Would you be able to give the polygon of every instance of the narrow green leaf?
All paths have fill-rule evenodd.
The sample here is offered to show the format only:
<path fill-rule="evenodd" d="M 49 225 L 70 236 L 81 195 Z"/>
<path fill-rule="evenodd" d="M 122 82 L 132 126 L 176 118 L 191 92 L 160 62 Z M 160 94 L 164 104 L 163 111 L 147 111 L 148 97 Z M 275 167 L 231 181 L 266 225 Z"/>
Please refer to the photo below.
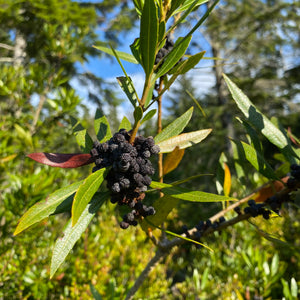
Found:
<path fill-rule="evenodd" d="M 101 169 L 89 175 L 79 187 L 75 195 L 72 208 L 72 226 L 75 226 L 81 215 L 92 198 L 104 180 L 107 174 L 108 169 L 107 171 L 106 167 Z"/>
<path fill-rule="evenodd" d="M 111 138 L 112 136 L 109 123 L 106 117 L 106 116 L 103 115 L 99 109 L 96 110 L 94 125 L 95 130 L 97 138 L 100 143 L 103 143 Z"/>
<path fill-rule="evenodd" d="M 133 43 L 133 44 L 130 45 L 130 48 L 132 53 L 135 58 L 139 63 L 140 64 L 142 65 L 141 51 L 140 48 L 140 39 L 138 38 L 136 38 Z"/>
<path fill-rule="evenodd" d="M 171 77 L 166 83 L 163 89 L 160 94 L 161 95 L 166 91 L 167 91 L 177 78 L 180 75 L 184 74 L 196 66 L 203 57 L 203 56 L 205 53 L 205 51 L 198 53 L 180 62 L 172 68 L 169 72 L 172 76 Z"/>
<path fill-rule="evenodd" d="M 187 90 L 185 90 L 188 95 L 189 95 L 200 111 L 204 117 L 206 117 L 206 113 L 205 112 L 199 103 L 193 95 Z"/>
<path fill-rule="evenodd" d="M 102 300 L 102 297 L 95 287 L 95 286 L 90 283 L 90 290 L 94 298 L 94 300 Z"/>
<path fill-rule="evenodd" d="M 128 131 L 132 129 L 132 126 L 130 122 L 126 116 L 124 116 L 119 126 L 118 130 L 122 129 L 126 129 Z"/>
<path fill-rule="evenodd" d="M 158 143 L 170 138 L 170 137 L 175 136 L 181 133 L 186 126 L 190 120 L 193 112 L 193 107 L 192 107 L 181 116 L 175 120 L 166 127 L 154 138 L 156 144 L 157 143 Z"/>
<path fill-rule="evenodd" d="M 276 275 L 278 271 L 279 267 L 279 257 L 277 253 L 276 252 L 272 259 L 271 266 L 271 275 L 272 277 Z"/>
<path fill-rule="evenodd" d="M 172 151 L 177 147 L 180 149 L 184 149 L 192 146 L 196 144 L 201 142 L 203 140 L 209 135 L 212 130 L 210 129 L 205 129 L 203 130 L 195 131 L 178 135 L 162 141 L 157 143 L 156 143 L 160 148 L 160 153 L 167 153 Z"/>
<path fill-rule="evenodd" d="M 136 123 L 142 119 L 143 115 L 143 111 L 141 107 L 139 106 L 135 108 L 133 115 L 134 115 L 135 123 Z"/>
<path fill-rule="evenodd" d="M 57 239 L 55 244 L 51 261 L 50 274 L 51 279 L 59 267 L 64 261 L 68 254 L 71 250 L 77 241 L 81 236 L 88 226 L 90 222 L 98 210 L 102 205 L 109 197 L 109 193 L 107 192 L 105 193 L 96 193 L 93 197 L 91 201 L 86 207 L 80 216 L 75 226 L 72 226 L 72 222 L 70 218 L 64 229 L 62 237 Z"/>
<path fill-rule="evenodd" d="M 210 0 L 197 0 L 199 1 L 191 0 L 186 0 L 179 8 L 174 11 L 175 12 L 171 14 L 174 15 L 183 11 L 184 11 L 190 7 L 192 4 L 193 6 L 193 10 L 196 7 L 201 5 L 209 1 Z M 195 1 L 196 3 L 193 5 L 193 4 Z"/>
<path fill-rule="evenodd" d="M 283 133 L 264 115 L 260 112 L 243 92 L 223 73 L 223 76 L 231 94 L 238 107 L 242 112 L 250 123 L 264 135 L 269 141 L 280 149 L 285 154 L 291 156 L 298 157 L 294 151 L 291 146 L 289 141 Z"/>
<path fill-rule="evenodd" d="M 141 18 L 140 33 L 140 46 L 142 62 L 143 67 L 147 78 L 148 78 L 152 71 L 154 65 L 158 36 L 158 14 L 156 5 L 155 0 L 147 0 L 144 4 Z"/>
<path fill-rule="evenodd" d="M 136 91 L 133 85 L 132 79 L 129 77 L 123 76 L 117 77 L 117 79 L 120 86 L 127 96 L 127 97 L 133 106 L 134 107 L 136 107 L 137 103 Z"/>
<path fill-rule="evenodd" d="M 224 152 L 222 152 L 219 159 L 218 164 L 216 175 L 216 189 L 217 187 L 218 194 L 222 194 L 224 191 L 223 184 L 225 180 L 225 176 L 224 163 L 226 163 L 228 161 L 226 156 L 225 156 Z"/>
<path fill-rule="evenodd" d="M 204 192 L 200 191 L 192 191 L 188 189 L 180 187 L 174 186 L 170 184 L 163 183 L 152 181 L 150 187 L 156 189 L 162 189 L 162 192 L 166 195 L 168 195 L 174 198 L 176 198 L 187 201 L 198 202 L 210 202 L 231 201 L 236 201 L 236 199 L 229 197 L 222 196 L 214 194 Z"/>
<path fill-rule="evenodd" d="M 137 64 L 140 63 L 136 60 L 134 56 L 128 53 L 116 50 L 115 50 L 118 55 L 119 58 L 126 61 L 132 63 Z M 94 48 L 104 52 L 110 55 L 114 56 L 114 54 L 110 47 L 102 46 L 93 46 Z"/>
<path fill-rule="evenodd" d="M 49 195 L 46 200 L 38 202 L 29 209 L 21 218 L 14 233 L 16 235 L 36 223 L 41 221 L 46 218 L 50 215 L 55 213 L 55 212 L 63 202 L 76 192 L 76 191 L 82 183 L 84 181 L 81 181 L 60 189 Z"/>
<path fill-rule="evenodd" d="M 150 102 L 153 98 L 153 92 L 155 85 L 155 81 L 151 81 L 150 86 L 150 88 L 148 92 L 144 106 L 146 108 L 147 108 Z M 154 74 L 152 74 L 152 79 L 154 76 Z"/>
<path fill-rule="evenodd" d="M 141 122 L 141 124 L 142 124 L 147 121 L 149 120 L 155 115 L 157 110 L 155 109 L 151 110 L 144 116 L 144 117 Z"/>
<path fill-rule="evenodd" d="M 83 127 L 79 121 L 71 116 L 70 118 L 73 129 L 73 133 L 79 146 L 80 146 L 82 152 L 87 153 L 89 153 L 93 146 L 93 141 L 92 139 L 85 128 Z"/>
<path fill-rule="evenodd" d="M 181 38 L 177 40 L 172 51 L 168 53 L 161 66 L 160 64 L 159 69 L 156 75 L 154 81 L 168 72 L 171 68 L 175 66 L 183 56 L 185 53 L 188 47 L 191 40 L 192 36 L 189 37 L 185 39 Z"/>
<path fill-rule="evenodd" d="M 281 277 L 281 282 L 283 286 L 283 294 L 285 297 L 285 299 L 289 299 L 290 300 L 291 298 L 291 294 L 289 288 L 288 282 L 282 278 Z"/>
<path fill-rule="evenodd" d="M 247 161 L 249 161 L 252 166 L 261 174 L 269 179 L 273 179 L 277 180 L 279 179 L 276 174 L 272 168 L 260 153 L 255 150 L 252 146 L 246 143 L 241 141 L 231 140 L 237 147 L 239 154 L 240 158 L 245 157 Z"/>
<path fill-rule="evenodd" d="M 158 38 L 158 42 L 160 42 L 164 39 L 165 33 L 165 29 L 166 25 L 165 22 L 160 22 L 159 25 Z"/>

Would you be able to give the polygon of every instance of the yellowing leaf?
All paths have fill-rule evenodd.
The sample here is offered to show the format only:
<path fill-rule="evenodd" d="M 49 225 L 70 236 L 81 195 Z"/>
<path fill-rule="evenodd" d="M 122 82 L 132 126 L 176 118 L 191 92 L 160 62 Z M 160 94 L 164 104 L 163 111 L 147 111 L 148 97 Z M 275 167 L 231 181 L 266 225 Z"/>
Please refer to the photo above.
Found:
<path fill-rule="evenodd" d="M 184 149 L 179 149 L 179 147 L 176 147 L 172 152 L 167 155 L 164 161 L 163 166 L 163 174 L 165 175 L 170 172 L 177 168 L 177 167 L 182 159 L 184 154 Z"/>
<path fill-rule="evenodd" d="M 224 194 L 225 196 L 229 196 L 231 187 L 231 173 L 229 168 L 227 164 L 224 161 Z"/>

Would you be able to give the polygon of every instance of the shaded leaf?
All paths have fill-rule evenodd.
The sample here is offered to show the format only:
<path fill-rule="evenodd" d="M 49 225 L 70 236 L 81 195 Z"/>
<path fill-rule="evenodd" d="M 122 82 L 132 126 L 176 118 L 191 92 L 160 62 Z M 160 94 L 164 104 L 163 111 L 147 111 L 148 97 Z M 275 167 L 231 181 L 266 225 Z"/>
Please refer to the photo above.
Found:
<path fill-rule="evenodd" d="M 289 142 L 287 138 L 267 117 L 261 113 L 243 92 L 223 73 L 223 76 L 231 94 L 236 103 L 238 107 L 243 113 L 249 122 L 265 136 L 269 141 L 280 149 L 284 154 L 288 156 L 287 158 L 291 160 L 291 156 L 297 157 Z"/>
<path fill-rule="evenodd" d="M 172 197 L 187 201 L 198 202 L 210 202 L 231 201 L 235 201 L 236 199 L 229 197 L 208 193 L 200 191 L 192 191 L 188 189 L 175 186 L 169 184 L 152 181 L 150 187 L 156 189 L 161 189 L 163 193 Z"/>
<path fill-rule="evenodd" d="M 94 125 L 95 131 L 97 138 L 97 140 L 101 143 L 103 143 L 110 139 L 112 136 L 110 126 L 108 121 L 106 117 L 102 113 L 98 108 L 96 111 Z"/>
<path fill-rule="evenodd" d="M 224 173 L 224 163 L 227 162 L 227 158 L 223 151 L 222 152 L 219 159 L 218 164 L 216 175 L 216 186 L 218 193 L 218 194 L 222 194 L 224 191 L 225 171 Z"/>
<path fill-rule="evenodd" d="M 130 122 L 126 116 L 124 116 L 119 126 L 118 130 L 122 129 L 126 129 L 128 131 L 132 129 L 132 126 Z"/>
<path fill-rule="evenodd" d="M 51 261 L 50 274 L 51 279 L 59 267 L 64 261 L 68 254 L 82 234 L 86 229 L 97 211 L 108 198 L 110 193 L 106 192 L 107 193 L 96 193 L 90 203 L 86 207 L 80 216 L 75 226 L 72 226 L 72 222 L 70 218 L 64 229 L 62 237 L 57 239 L 54 247 Z"/>
<path fill-rule="evenodd" d="M 80 217 L 82 213 L 104 180 L 106 175 L 107 175 L 107 168 L 103 168 L 89 175 L 83 182 L 79 187 L 74 198 L 73 204 L 72 207 L 72 227 L 76 224 Z"/>
<path fill-rule="evenodd" d="M 13 235 L 16 235 L 34 224 L 43 220 L 56 211 L 58 206 L 66 199 L 75 193 L 78 188 L 82 183 L 81 181 L 60 189 L 49 195 L 46 200 L 38 202 L 34 205 L 23 215 L 19 221 L 16 229 Z"/>
<path fill-rule="evenodd" d="M 156 212 L 155 215 L 148 216 L 147 219 L 148 220 L 153 224 L 157 226 L 161 225 L 162 223 L 166 221 L 167 217 L 172 210 L 177 206 L 179 199 L 174 198 L 168 195 L 164 195 L 164 196 L 158 199 L 154 202 L 153 206 Z M 141 223 L 141 227 L 146 233 L 149 227 L 153 229 L 155 229 L 156 228 L 152 226 L 144 219 Z"/>
<path fill-rule="evenodd" d="M 190 37 L 185 39 L 181 38 L 178 38 L 171 52 L 169 52 L 163 61 L 163 62 L 159 67 L 158 71 L 156 74 L 154 81 L 156 80 L 165 74 L 177 63 L 178 63 L 185 53 L 188 47 L 192 37 L 191 35 Z"/>
<path fill-rule="evenodd" d="M 89 153 L 93 146 L 93 143 L 92 139 L 85 128 L 83 127 L 79 121 L 71 116 L 70 116 L 73 132 L 76 138 L 76 140 L 82 151 L 83 152 L 85 153 Z"/>
<path fill-rule="evenodd" d="M 94 161 L 90 154 L 84 154 L 80 153 L 76 154 L 76 153 L 72 154 L 52 153 L 47 153 L 42 152 L 38 153 L 31 153 L 26 156 L 40 163 L 54 167 L 67 168 L 75 168 L 83 166 L 89 164 L 93 163 Z"/>
<path fill-rule="evenodd" d="M 165 175 L 177 168 L 177 167 L 182 159 L 184 154 L 184 149 L 179 149 L 179 147 L 176 147 L 173 151 L 168 154 L 164 160 L 163 165 L 163 175 Z"/>
<path fill-rule="evenodd" d="M 137 100 L 135 88 L 134 89 L 133 83 L 130 77 L 122 76 L 121 77 L 117 77 L 117 80 L 123 91 L 124 91 L 132 105 L 134 106 L 132 107 L 136 107 L 137 103 Z"/>
<path fill-rule="evenodd" d="M 245 157 L 246 161 L 247 159 L 255 169 L 264 176 L 270 179 L 278 179 L 278 178 L 276 174 L 272 168 L 260 153 L 255 150 L 252 146 L 244 142 L 240 141 L 232 140 L 232 142 L 236 145 L 238 150 L 241 157 Z"/>
<path fill-rule="evenodd" d="M 116 50 L 115 51 L 118 55 L 119 58 L 123 60 L 127 61 L 131 63 L 137 64 L 139 63 L 135 58 L 134 56 L 128 53 Z M 110 47 L 102 46 L 96 46 L 94 45 L 93 47 L 98 50 L 102 51 L 110 55 L 114 56 L 114 54 Z"/>
<path fill-rule="evenodd" d="M 144 117 L 141 122 L 141 124 L 142 124 L 150 119 L 155 115 L 157 110 L 155 109 L 153 109 L 149 111 Z"/>
<path fill-rule="evenodd" d="M 155 0 L 146 0 L 144 5 L 141 18 L 140 31 L 140 50 L 142 61 L 142 65 L 144 69 L 147 79 L 152 71 L 154 64 L 156 54 L 156 50 L 158 35 L 158 15 Z"/>
<path fill-rule="evenodd" d="M 181 116 L 175 120 L 166 127 L 154 138 L 156 144 L 157 143 L 158 143 L 170 138 L 170 137 L 175 136 L 182 132 L 190 120 L 193 112 L 193 107 L 192 107 Z M 175 145 L 174 149 L 176 147 Z"/>
<path fill-rule="evenodd" d="M 90 290 L 93 296 L 94 300 L 102 300 L 102 297 L 95 287 L 95 286 L 90 283 Z"/>
<path fill-rule="evenodd" d="M 203 130 L 195 131 L 178 135 L 168 139 L 164 140 L 156 144 L 160 147 L 160 153 L 167 153 L 172 151 L 177 147 L 180 149 L 184 149 L 188 147 L 192 146 L 200 142 L 208 136 L 212 130 L 210 129 L 205 129 Z"/>

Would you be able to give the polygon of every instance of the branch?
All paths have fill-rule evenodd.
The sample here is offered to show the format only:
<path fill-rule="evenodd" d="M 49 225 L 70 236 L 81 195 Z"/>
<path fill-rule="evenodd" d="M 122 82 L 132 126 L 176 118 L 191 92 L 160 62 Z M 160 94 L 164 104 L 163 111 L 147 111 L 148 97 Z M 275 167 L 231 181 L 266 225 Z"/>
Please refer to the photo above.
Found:
<path fill-rule="evenodd" d="M 13 51 L 14 49 L 14 47 L 10 45 L 2 43 L 0 43 L 0 47 L 5 49 Z"/>

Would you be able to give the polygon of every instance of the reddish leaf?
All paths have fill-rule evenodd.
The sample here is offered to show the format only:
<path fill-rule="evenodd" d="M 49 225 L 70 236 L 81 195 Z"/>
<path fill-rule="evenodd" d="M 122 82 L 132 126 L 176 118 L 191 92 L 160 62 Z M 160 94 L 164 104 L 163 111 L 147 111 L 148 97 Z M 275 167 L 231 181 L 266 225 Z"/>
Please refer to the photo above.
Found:
<path fill-rule="evenodd" d="M 42 153 L 32 153 L 26 156 L 40 163 L 54 167 L 67 168 L 75 168 L 83 166 L 94 162 L 94 160 L 91 156 L 90 154 L 85 154 L 81 153 L 77 154 L 75 153 L 71 154 L 53 153 L 44 153 L 40 152 Z"/>

